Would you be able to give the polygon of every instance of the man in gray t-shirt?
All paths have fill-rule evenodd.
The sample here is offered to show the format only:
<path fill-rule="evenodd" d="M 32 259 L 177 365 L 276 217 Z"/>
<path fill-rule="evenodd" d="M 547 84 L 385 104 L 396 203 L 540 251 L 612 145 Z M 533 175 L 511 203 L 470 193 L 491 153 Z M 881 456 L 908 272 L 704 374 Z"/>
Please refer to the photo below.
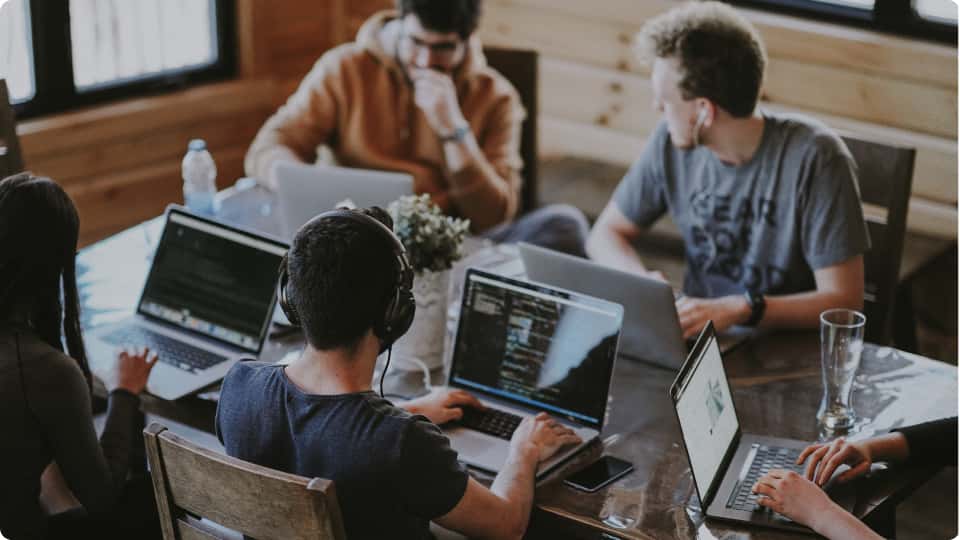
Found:
<path fill-rule="evenodd" d="M 665 116 L 597 221 L 587 246 L 591 258 L 656 277 L 644 267 L 632 244 L 641 233 L 668 211 L 684 237 L 687 267 L 683 297 L 676 304 L 685 336 L 695 335 L 709 319 L 721 330 L 736 324 L 782 326 L 816 326 L 821 311 L 835 307 L 863 307 L 863 253 L 870 248 L 851 155 L 838 136 L 821 123 L 799 116 L 761 112 L 756 108 L 765 59 L 762 45 L 754 29 L 729 6 L 708 2 L 679 7 L 651 20 L 640 35 L 640 44 L 653 59 L 652 81 L 656 107 Z"/>

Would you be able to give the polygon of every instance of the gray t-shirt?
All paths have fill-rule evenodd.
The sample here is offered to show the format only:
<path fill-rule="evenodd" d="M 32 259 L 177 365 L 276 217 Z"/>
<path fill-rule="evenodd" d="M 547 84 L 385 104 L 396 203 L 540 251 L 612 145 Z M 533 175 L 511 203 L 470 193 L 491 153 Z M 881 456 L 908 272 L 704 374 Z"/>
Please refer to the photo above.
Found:
<path fill-rule="evenodd" d="M 813 270 L 829 267 L 865 252 L 870 244 L 856 181 L 855 163 L 841 139 L 821 123 L 801 116 L 765 113 L 763 139 L 751 160 L 737 167 L 721 162 L 706 146 L 680 150 L 672 145 L 665 123 L 660 124 L 650 138 L 642 154 L 623 179 L 612 197 L 621 212 L 640 227 L 648 227 L 668 211 L 684 237 L 687 267 L 683 292 L 695 297 L 715 297 L 752 291 L 767 294 L 787 294 L 816 289 Z"/>

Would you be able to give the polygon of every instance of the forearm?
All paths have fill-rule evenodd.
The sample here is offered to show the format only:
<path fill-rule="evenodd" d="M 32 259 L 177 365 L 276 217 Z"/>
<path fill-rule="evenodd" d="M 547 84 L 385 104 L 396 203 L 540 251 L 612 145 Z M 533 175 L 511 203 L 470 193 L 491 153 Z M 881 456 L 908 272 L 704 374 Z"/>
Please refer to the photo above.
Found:
<path fill-rule="evenodd" d="M 513 515 L 511 521 L 515 524 L 514 528 L 521 536 L 527 527 L 532 508 L 535 483 L 535 475 L 537 464 L 536 449 L 528 448 L 521 450 L 512 449 L 505 464 L 491 486 L 491 491 L 506 502 Z"/>
<path fill-rule="evenodd" d="M 854 516 L 835 504 L 831 504 L 830 511 L 819 514 L 814 522 L 809 525 L 818 533 L 831 540 L 882 540 L 882 538 L 865 524 Z"/>
<path fill-rule="evenodd" d="M 516 215 L 518 202 L 517 180 L 501 176 L 483 153 L 472 135 L 468 135 L 460 141 L 448 142 L 444 144 L 444 152 L 450 183 L 450 197 L 462 215 L 471 220 L 471 229 L 475 232 L 480 232 L 510 220 Z"/>
<path fill-rule="evenodd" d="M 796 294 L 766 297 L 766 308 L 763 319 L 759 322 L 759 326 L 768 327 L 814 328 L 819 327 L 819 316 L 824 311 L 835 308 L 862 309 L 862 292 L 857 300 L 855 295 L 842 291 L 813 291 Z"/>
<path fill-rule="evenodd" d="M 907 438 L 901 433 L 895 432 L 871 438 L 866 441 L 869 448 L 872 461 L 877 462 L 890 462 L 905 461 L 909 456 L 909 450 Z"/>
<path fill-rule="evenodd" d="M 598 224 L 591 232 L 587 240 L 586 251 L 589 257 L 597 262 L 629 272 L 644 274 L 647 270 L 631 241 L 616 232 L 603 227 Z"/>

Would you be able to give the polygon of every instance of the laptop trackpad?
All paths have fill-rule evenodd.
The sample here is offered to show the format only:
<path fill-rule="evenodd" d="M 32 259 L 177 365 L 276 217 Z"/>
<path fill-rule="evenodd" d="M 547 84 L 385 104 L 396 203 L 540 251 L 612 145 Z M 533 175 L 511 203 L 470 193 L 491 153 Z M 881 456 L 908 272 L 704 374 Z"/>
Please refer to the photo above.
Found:
<path fill-rule="evenodd" d="M 461 461 L 470 465 L 496 473 L 501 469 L 509 450 L 509 441 L 495 437 L 476 431 L 459 427 L 452 427 L 444 430 L 445 434 L 449 437 L 452 448 L 457 451 Z"/>

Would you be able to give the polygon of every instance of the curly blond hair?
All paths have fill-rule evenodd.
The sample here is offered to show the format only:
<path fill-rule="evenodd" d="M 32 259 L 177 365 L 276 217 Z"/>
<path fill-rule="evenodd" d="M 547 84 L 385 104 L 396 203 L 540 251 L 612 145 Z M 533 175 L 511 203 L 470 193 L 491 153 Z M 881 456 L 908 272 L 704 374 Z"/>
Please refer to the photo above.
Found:
<path fill-rule="evenodd" d="M 757 30 L 731 6 L 715 1 L 686 3 L 648 20 L 636 37 L 637 52 L 642 59 L 650 63 L 656 58 L 677 60 L 681 70 L 680 89 L 684 99 L 707 98 L 735 117 L 746 117 L 753 113 L 758 101 L 767 59 L 765 48 Z"/>

